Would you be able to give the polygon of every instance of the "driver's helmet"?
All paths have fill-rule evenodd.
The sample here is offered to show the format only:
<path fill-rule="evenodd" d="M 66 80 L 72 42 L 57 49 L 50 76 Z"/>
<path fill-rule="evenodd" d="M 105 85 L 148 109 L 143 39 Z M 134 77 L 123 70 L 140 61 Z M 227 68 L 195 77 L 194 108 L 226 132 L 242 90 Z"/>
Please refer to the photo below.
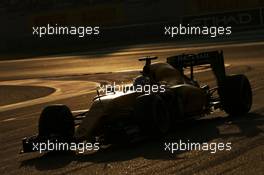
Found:
<path fill-rule="evenodd" d="M 150 78 L 146 76 L 141 75 L 137 77 L 136 77 L 134 81 L 133 86 L 141 85 L 142 86 L 151 84 L 150 83 Z"/>

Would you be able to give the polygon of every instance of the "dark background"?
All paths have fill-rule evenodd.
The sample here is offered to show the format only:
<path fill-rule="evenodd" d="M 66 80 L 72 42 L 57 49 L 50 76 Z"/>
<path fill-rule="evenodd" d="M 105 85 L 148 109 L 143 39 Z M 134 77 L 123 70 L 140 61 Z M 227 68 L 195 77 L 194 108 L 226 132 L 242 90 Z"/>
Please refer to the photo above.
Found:
<path fill-rule="evenodd" d="M 0 54 L 6 58 L 14 56 L 16 57 L 25 55 L 30 56 L 79 51 L 87 51 L 125 45 L 134 44 L 184 40 L 205 40 L 210 39 L 205 37 L 179 37 L 171 39 L 164 36 L 164 26 L 183 24 L 232 26 L 234 33 L 259 29 L 263 27 L 263 23 L 264 15 L 263 11 L 264 2 L 260 0 L 245 1 L 235 0 L 225 0 L 221 1 L 215 0 L 188 0 L 186 1 L 164 0 L 82 0 L 78 1 L 68 0 L 5 0 L 0 2 L 1 23 L 0 34 L 1 38 L 0 45 Z M 48 24 L 56 24 L 64 26 L 100 26 L 100 36 L 89 36 L 84 38 L 65 36 L 47 36 L 40 38 L 32 35 L 32 26 L 45 26 Z"/>

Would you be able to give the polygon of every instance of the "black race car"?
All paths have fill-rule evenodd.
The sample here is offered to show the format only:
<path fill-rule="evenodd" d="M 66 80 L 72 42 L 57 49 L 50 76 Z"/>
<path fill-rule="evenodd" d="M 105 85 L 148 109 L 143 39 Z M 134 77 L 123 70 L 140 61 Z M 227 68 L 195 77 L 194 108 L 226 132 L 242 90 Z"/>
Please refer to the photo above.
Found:
<path fill-rule="evenodd" d="M 140 76 L 136 78 L 132 85 L 127 86 L 121 91 L 115 91 L 115 86 L 111 91 L 112 93 L 101 95 L 99 92 L 94 99 L 90 108 L 74 116 L 68 107 L 64 105 L 53 105 L 45 107 L 40 116 L 39 123 L 39 133 L 31 137 L 23 138 L 23 152 L 37 151 L 32 148 L 36 143 L 49 141 L 64 142 L 73 142 L 77 143 L 85 141 L 92 143 L 98 142 L 100 145 L 113 144 L 136 141 L 141 137 L 163 136 L 176 126 L 178 122 L 192 118 L 199 118 L 218 109 L 222 110 L 234 117 L 242 116 L 250 111 L 252 103 L 252 93 L 250 83 L 245 75 L 226 75 L 223 52 L 214 51 L 195 54 L 183 54 L 167 58 L 167 62 L 161 63 L 151 63 L 151 60 L 157 59 L 157 57 L 145 57 L 138 60 L 146 62 Z M 201 87 L 194 77 L 194 66 L 209 65 L 215 75 L 217 86 L 212 88 L 207 85 Z M 189 76 L 183 74 L 187 68 L 190 68 Z M 138 88 L 145 89 L 149 89 L 148 94 L 143 91 L 138 91 Z"/>

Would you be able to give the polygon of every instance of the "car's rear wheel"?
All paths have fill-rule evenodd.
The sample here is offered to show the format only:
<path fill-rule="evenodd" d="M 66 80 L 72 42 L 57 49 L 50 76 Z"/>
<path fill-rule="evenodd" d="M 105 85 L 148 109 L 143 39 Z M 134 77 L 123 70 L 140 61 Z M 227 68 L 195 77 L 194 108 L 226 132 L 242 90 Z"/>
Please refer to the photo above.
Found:
<path fill-rule="evenodd" d="M 42 112 L 39 119 L 39 136 L 45 137 L 49 137 L 56 136 L 54 137 L 72 138 L 74 135 L 74 129 L 75 131 L 74 122 L 74 118 L 69 108 L 65 105 L 51 105 L 46 107 L 45 107 Z"/>
<path fill-rule="evenodd" d="M 252 92 L 250 83 L 248 79 L 245 75 L 233 75 L 231 76 L 227 76 L 223 86 L 220 90 L 220 94 L 223 107 L 226 113 L 227 113 L 233 116 L 237 116 L 244 115 L 250 111 L 252 104 Z"/>

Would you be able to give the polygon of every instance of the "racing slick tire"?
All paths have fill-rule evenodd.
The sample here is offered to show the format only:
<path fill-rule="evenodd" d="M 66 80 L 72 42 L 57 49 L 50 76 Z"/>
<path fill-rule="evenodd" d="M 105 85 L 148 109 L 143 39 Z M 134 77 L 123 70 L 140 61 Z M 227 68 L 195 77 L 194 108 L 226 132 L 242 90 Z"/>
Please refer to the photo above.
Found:
<path fill-rule="evenodd" d="M 73 138 L 75 129 L 74 122 L 74 118 L 70 110 L 66 105 L 62 105 L 58 104 L 59 105 L 51 105 L 44 108 L 40 116 L 39 121 L 39 136 L 44 137 L 53 137 L 53 136 L 61 138 L 66 138 L 68 139 Z"/>
<path fill-rule="evenodd" d="M 245 75 L 234 75 L 230 76 L 227 76 L 224 85 L 222 89 L 222 95 L 221 99 L 225 112 L 232 116 L 239 116 L 247 114 L 250 110 L 252 105 L 252 91 L 250 83 L 248 79 Z"/>
<path fill-rule="evenodd" d="M 158 136 L 162 136 L 166 134 L 167 134 L 170 129 L 170 126 L 171 122 L 169 112 L 165 102 L 164 101 L 159 95 L 155 94 L 156 95 L 153 94 L 149 95 L 143 95 L 138 97 L 137 100 L 135 110 L 135 116 L 139 122 L 141 126 L 142 130 L 143 130 L 152 135 Z"/>

